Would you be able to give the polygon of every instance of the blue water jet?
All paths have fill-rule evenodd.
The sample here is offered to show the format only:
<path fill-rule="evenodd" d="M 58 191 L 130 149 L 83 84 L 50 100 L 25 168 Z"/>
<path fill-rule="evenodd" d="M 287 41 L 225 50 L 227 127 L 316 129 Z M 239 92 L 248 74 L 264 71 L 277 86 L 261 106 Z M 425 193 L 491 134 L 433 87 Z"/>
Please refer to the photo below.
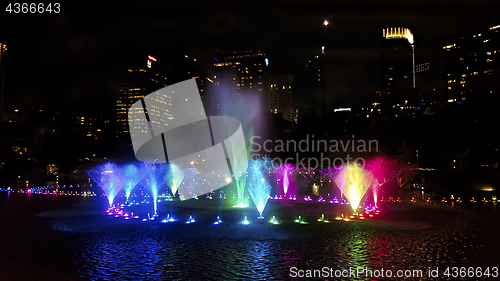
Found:
<path fill-rule="evenodd" d="M 158 215 L 157 209 L 158 197 L 159 190 L 161 189 L 163 183 L 162 179 L 164 175 L 166 168 L 166 164 L 155 164 L 149 163 L 145 164 L 147 171 L 147 184 L 150 190 L 151 194 L 153 198 L 153 206 L 154 212 L 153 217 Z"/>
<path fill-rule="evenodd" d="M 248 171 L 247 187 L 251 198 L 256 206 L 259 213 L 259 219 L 263 219 L 262 213 L 266 205 L 270 195 L 271 191 L 271 187 L 266 177 L 266 171 L 271 171 L 274 167 L 272 160 L 268 158 L 259 158 L 250 161 Z"/>
<path fill-rule="evenodd" d="M 139 166 L 132 164 L 127 164 L 122 168 L 124 177 L 125 179 L 125 185 L 124 189 L 127 202 L 128 201 L 132 191 L 134 188 L 141 180 L 145 175 L 146 174 L 145 172 L 144 165 Z"/>
<path fill-rule="evenodd" d="M 90 178 L 92 178 L 101 188 L 105 194 L 108 200 L 109 206 L 112 207 L 114 199 L 119 191 L 124 187 L 125 182 L 124 177 L 121 171 L 115 163 L 109 162 L 105 163 L 97 166 L 93 169 L 87 172 Z"/>

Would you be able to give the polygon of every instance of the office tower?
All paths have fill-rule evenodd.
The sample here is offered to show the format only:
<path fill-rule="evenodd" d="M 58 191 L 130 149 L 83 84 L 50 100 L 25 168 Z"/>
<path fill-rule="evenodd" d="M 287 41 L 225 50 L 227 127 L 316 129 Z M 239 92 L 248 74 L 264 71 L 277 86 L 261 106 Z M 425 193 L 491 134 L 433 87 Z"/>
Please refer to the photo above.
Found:
<path fill-rule="evenodd" d="M 244 51 L 240 52 L 228 52 L 222 53 L 215 57 L 214 64 L 213 80 L 211 74 L 207 73 L 207 81 L 214 84 L 213 94 L 206 99 L 209 106 L 209 114 L 223 114 L 230 109 L 231 104 L 224 105 L 226 99 L 232 100 L 233 102 L 238 103 L 241 96 L 245 100 L 255 99 L 259 101 L 264 109 L 268 109 L 269 89 L 269 83 L 268 70 L 269 60 L 263 51 Z"/>
<path fill-rule="evenodd" d="M 206 112 L 210 115 L 209 108 L 206 106 L 210 103 L 207 99 L 211 94 L 213 95 L 214 88 L 213 81 L 216 76 L 215 71 L 215 67 L 216 57 L 223 53 L 221 49 L 216 46 L 202 46 L 197 48 L 196 64 L 197 62 L 196 69 L 197 82 L 200 93 Z"/>
<path fill-rule="evenodd" d="M 293 76 L 290 74 L 285 74 L 281 75 L 274 75 L 269 78 L 270 83 L 269 106 L 268 110 L 272 113 L 277 114 L 281 112 L 283 119 L 290 121 L 295 122 L 295 113 L 293 101 L 293 91 L 292 87 L 293 81 Z"/>
<path fill-rule="evenodd" d="M 425 63 L 417 64 L 416 67 L 416 77 L 415 75 L 416 83 L 415 81 L 416 89 L 416 93 L 418 97 L 418 106 L 428 107 L 429 106 L 437 105 L 439 96 L 439 86 L 437 73 L 435 63 L 426 62 Z"/>
<path fill-rule="evenodd" d="M 83 115 L 73 116 L 73 122 L 74 126 L 80 130 L 85 133 L 85 138 L 90 140 L 102 140 L 103 134 L 103 123 L 105 122 L 102 117 L 102 113 L 97 114 L 87 114 Z"/>
<path fill-rule="evenodd" d="M 310 59 L 299 60 L 295 62 L 294 67 L 293 79 L 294 85 L 293 87 L 295 95 L 295 109 L 297 110 L 298 120 L 305 118 L 317 117 L 322 115 L 326 111 L 325 104 L 325 87 L 324 54 L 322 53 Z"/>
<path fill-rule="evenodd" d="M 444 71 L 446 100 L 448 105 L 475 104 L 479 106 L 487 104 L 492 104 L 492 98 L 496 98 L 500 92 L 500 24 L 474 33 L 463 34 L 443 47 L 445 67 Z"/>
<path fill-rule="evenodd" d="M 134 102 L 153 92 L 170 84 L 170 79 L 167 77 L 170 75 L 168 67 L 160 62 L 154 57 L 150 55 L 144 55 L 140 56 L 130 56 L 122 59 L 121 73 L 119 79 L 119 92 L 117 102 L 116 135 L 119 141 L 130 142 L 128 123 L 128 110 Z M 168 104 L 168 100 L 164 103 Z M 143 126 L 148 125 L 144 123 Z"/>
<path fill-rule="evenodd" d="M 393 105 L 400 106 L 404 106 L 405 102 L 411 94 L 415 85 L 414 41 L 411 31 L 407 28 L 401 27 L 388 27 L 383 30 L 383 35 L 381 57 L 381 85 L 391 98 Z"/>
<path fill-rule="evenodd" d="M 5 76 L 5 69 L 2 60 L 3 53 L 7 50 L 7 46 L 4 44 L 0 43 L 0 119 L 3 118 L 4 114 L 4 104 Z"/>

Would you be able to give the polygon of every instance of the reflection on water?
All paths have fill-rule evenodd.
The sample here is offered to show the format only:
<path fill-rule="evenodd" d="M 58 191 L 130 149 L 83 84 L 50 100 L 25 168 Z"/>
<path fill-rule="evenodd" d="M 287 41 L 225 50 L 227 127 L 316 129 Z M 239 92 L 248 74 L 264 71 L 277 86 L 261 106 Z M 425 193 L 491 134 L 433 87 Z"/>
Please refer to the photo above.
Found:
<path fill-rule="evenodd" d="M 423 269 L 440 266 L 498 266 L 500 261 L 496 252 L 500 247 L 497 235 L 500 230 L 498 224 L 498 212 L 491 210 L 463 210 L 424 204 L 396 203 L 383 205 L 386 211 L 383 217 L 375 220 L 323 223 L 304 225 L 288 224 L 272 225 L 264 223 L 245 225 L 227 223 L 217 226 L 211 225 L 211 221 L 200 221 L 191 225 L 181 224 L 167 224 L 117 219 L 97 213 L 94 206 L 71 199 L 65 207 L 61 198 L 57 201 L 12 194 L 10 197 L 0 197 L 0 223 L 8 228 L 0 229 L 0 238 L 11 242 L 0 245 L 0 257 L 12 259 L 91 280 L 154 280 L 158 279 L 219 280 L 282 280 L 290 278 L 290 268 L 309 269 L 363 267 L 374 270 L 383 269 Z M 34 241 L 33 233 L 45 238 Z M 50 211 L 42 214 L 36 208 Z M 372 278 L 360 278 L 357 280 L 372 280 Z M 7 198 L 11 204 L 5 204 Z"/>
<path fill-rule="evenodd" d="M 366 267 L 370 258 L 366 245 L 368 244 L 366 239 L 367 233 L 355 231 L 350 233 L 349 238 L 347 244 L 344 249 L 346 254 L 349 258 L 349 267 Z"/>

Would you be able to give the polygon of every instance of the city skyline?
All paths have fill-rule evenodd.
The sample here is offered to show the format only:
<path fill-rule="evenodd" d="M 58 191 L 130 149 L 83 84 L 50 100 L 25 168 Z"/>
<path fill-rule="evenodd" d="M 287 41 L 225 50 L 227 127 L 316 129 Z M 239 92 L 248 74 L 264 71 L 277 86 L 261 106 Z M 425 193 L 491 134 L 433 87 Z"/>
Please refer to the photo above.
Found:
<path fill-rule="evenodd" d="M 176 4 L 165 5 L 155 2 L 134 11 L 135 3 L 112 8 L 109 4 L 93 10 L 90 5 L 68 4 L 60 14 L 34 16 L 34 24 L 23 23 L 19 15 L 5 13 L 1 20 L 0 38 L 10 47 L 6 55 L 7 75 L 5 109 L 21 108 L 24 112 L 34 111 L 41 107 L 59 106 L 72 103 L 78 103 L 92 110 L 101 110 L 99 104 L 113 103 L 117 91 L 116 81 L 119 74 L 119 58 L 129 52 L 148 52 L 164 60 L 173 60 L 173 56 L 191 52 L 196 47 L 206 45 L 216 45 L 224 50 L 241 51 L 262 49 L 270 57 L 270 75 L 291 73 L 296 58 L 307 58 L 321 52 L 321 45 L 325 42 L 327 85 L 327 104 L 334 107 L 359 104 L 359 99 L 378 85 L 380 74 L 380 43 L 383 28 L 390 26 L 407 26 L 414 33 L 416 63 L 439 61 L 442 46 L 459 34 L 497 25 L 494 7 L 500 4 L 489 0 L 478 4 L 468 1 L 453 3 L 427 1 L 421 2 L 407 1 L 399 4 L 393 1 L 383 1 L 371 9 L 368 2 L 362 1 L 356 4 L 344 2 L 336 4 L 321 2 L 303 6 L 296 2 L 287 2 L 287 6 L 274 1 L 266 6 L 222 3 L 214 6 L 202 3 L 196 5 Z M 325 37 L 323 22 L 326 18 L 329 22 Z M 28 76 L 33 83 L 22 83 Z M 27 99 L 33 101 L 28 104 L 22 104 Z"/>

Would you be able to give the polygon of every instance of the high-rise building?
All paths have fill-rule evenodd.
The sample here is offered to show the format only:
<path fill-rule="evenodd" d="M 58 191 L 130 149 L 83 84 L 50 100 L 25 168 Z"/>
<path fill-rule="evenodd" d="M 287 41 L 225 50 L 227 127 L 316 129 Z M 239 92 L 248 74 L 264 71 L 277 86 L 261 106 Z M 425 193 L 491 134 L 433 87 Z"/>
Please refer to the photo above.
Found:
<path fill-rule="evenodd" d="M 414 47 L 414 40 L 413 35 L 408 28 L 400 27 L 388 27 L 383 30 L 383 35 L 381 55 L 381 86 L 384 88 L 395 104 L 403 105 L 405 100 L 410 96 L 415 86 L 415 70 Z"/>
<path fill-rule="evenodd" d="M 282 75 L 274 75 L 269 78 L 270 83 L 269 106 L 269 111 L 274 114 L 281 113 L 284 120 L 295 122 L 295 113 L 293 99 L 293 92 L 292 88 L 293 80 L 293 76 L 290 74 L 284 74 Z"/>
<path fill-rule="evenodd" d="M 95 140 L 102 140 L 103 134 L 103 123 L 105 122 L 102 117 L 102 113 L 97 114 L 90 114 L 75 116 L 73 116 L 73 122 L 76 128 L 80 130 L 85 133 L 85 138 Z"/>
<path fill-rule="evenodd" d="M 222 104 L 224 98 L 232 99 L 240 97 L 246 97 L 260 99 L 263 108 L 268 108 L 269 83 L 268 70 L 269 60 L 263 51 L 244 51 L 242 52 L 227 52 L 219 54 L 214 60 L 215 67 L 212 80 L 210 72 L 206 76 L 207 83 L 213 83 L 215 88 L 205 99 L 209 107 L 209 114 L 219 114 L 225 111 Z"/>
<path fill-rule="evenodd" d="M 221 49 L 216 46 L 204 46 L 198 47 L 196 61 L 197 65 L 196 70 L 197 82 L 200 93 L 200 95 L 205 107 L 205 109 L 210 116 L 210 112 L 208 107 L 209 101 L 206 99 L 212 94 L 213 96 L 213 81 L 216 77 L 215 70 L 216 68 L 215 63 L 217 58 L 223 53 Z"/>
<path fill-rule="evenodd" d="M 119 93 L 117 101 L 116 135 L 119 141 L 129 141 L 128 114 L 128 110 L 136 101 L 153 92 L 170 84 L 168 76 L 170 75 L 168 67 L 158 61 L 155 57 L 146 55 L 142 56 L 130 56 L 122 60 L 122 69 L 119 80 Z M 145 122 L 143 125 L 146 126 Z"/>
<path fill-rule="evenodd" d="M 324 66 L 324 53 L 322 48 L 322 53 L 317 55 L 310 59 L 298 60 L 294 65 L 294 70 L 293 79 L 294 85 L 293 87 L 295 95 L 295 108 L 297 112 L 297 118 L 299 119 L 321 116 L 324 112 L 326 110 L 325 105 L 326 84 Z"/>
<path fill-rule="evenodd" d="M 387 118 L 396 117 L 402 114 L 414 114 L 420 102 L 415 94 L 416 79 L 416 75 L 414 51 L 414 40 L 413 35 L 408 28 L 400 27 L 389 27 L 383 29 L 383 38 L 381 42 L 381 78 L 380 86 L 366 96 L 366 112 L 368 117 L 380 117 Z"/>
<path fill-rule="evenodd" d="M 446 99 L 449 105 L 454 104 L 484 104 L 485 102 L 491 104 L 491 98 L 498 96 L 500 89 L 500 24 L 477 32 L 462 35 L 443 47 L 445 67 L 444 71 L 446 86 L 445 85 Z"/>
<path fill-rule="evenodd" d="M 5 79 L 5 70 L 4 66 L 2 62 L 2 57 L 3 53 L 7 50 L 7 46 L 4 44 L 0 43 L 0 118 L 3 118 L 4 114 L 4 93 L 5 85 L 4 87 Z"/>
<path fill-rule="evenodd" d="M 430 106 L 437 105 L 439 101 L 439 88 L 438 77 L 435 64 L 433 63 L 426 62 L 416 65 L 416 77 L 415 75 L 416 83 L 415 81 L 416 89 L 416 93 L 418 97 L 418 106 Z"/>

